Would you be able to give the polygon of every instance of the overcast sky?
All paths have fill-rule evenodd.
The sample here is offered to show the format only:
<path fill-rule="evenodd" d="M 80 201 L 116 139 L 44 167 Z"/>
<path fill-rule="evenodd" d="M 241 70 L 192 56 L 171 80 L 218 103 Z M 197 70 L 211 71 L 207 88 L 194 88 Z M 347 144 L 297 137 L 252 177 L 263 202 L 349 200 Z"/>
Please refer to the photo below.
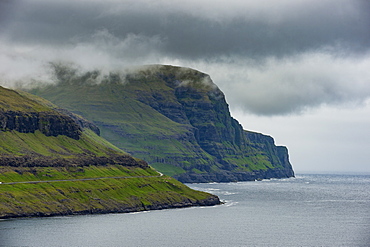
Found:
<path fill-rule="evenodd" d="M 158 0 L 79 0 L 63 0 L 59 1 L 41 0 L 26 1 L 10 0 L 0 0 L 0 76 L 2 85 L 11 86 L 20 81 L 26 81 L 30 78 L 47 80 L 47 63 L 51 61 L 75 62 L 83 69 L 119 69 L 134 65 L 160 63 L 190 67 L 208 73 L 225 94 L 233 115 L 247 129 L 269 134 L 275 138 L 277 144 L 286 145 L 289 149 L 292 164 L 296 171 L 313 171 L 370 172 L 370 162 L 367 155 L 370 147 L 370 0 L 266 0 L 262 1 L 248 0 L 209 1 L 203 0 L 172 1 Z"/>

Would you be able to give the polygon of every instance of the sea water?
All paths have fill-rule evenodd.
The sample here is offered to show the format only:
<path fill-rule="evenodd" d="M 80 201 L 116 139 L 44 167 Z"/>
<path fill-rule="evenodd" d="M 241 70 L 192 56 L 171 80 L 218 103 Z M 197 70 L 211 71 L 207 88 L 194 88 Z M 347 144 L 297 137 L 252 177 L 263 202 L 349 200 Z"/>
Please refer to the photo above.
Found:
<path fill-rule="evenodd" d="M 370 246 L 370 175 L 310 175 L 306 174 L 287 179 L 229 183 L 189 184 L 190 187 L 218 195 L 225 204 L 211 207 L 198 207 L 145 212 L 140 213 L 96 215 L 63 217 L 0 220 L 0 246 L 162 246 L 336 246 Z"/>

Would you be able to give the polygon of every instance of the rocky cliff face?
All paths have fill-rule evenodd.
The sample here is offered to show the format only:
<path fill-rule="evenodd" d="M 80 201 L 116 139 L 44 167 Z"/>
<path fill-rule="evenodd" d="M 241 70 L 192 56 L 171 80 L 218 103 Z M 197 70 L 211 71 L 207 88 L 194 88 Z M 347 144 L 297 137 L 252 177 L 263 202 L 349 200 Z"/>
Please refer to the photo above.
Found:
<path fill-rule="evenodd" d="M 81 128 L 74 119 L 66 115 L 60 113 L 40 104 L 33 100 L 21 95 L 15 91 L 0 87 L 0 131 L 17 131 L 21 133 L 34 133 L 37 129 L 47 136 L 53 136 L 64 135 L 74 139 L 78 140 L 82 132 Z"/>
<path fill-rule="evenodd" d="M 14 130 L 23 133 L 33 133 L 37 130 L 41 131 L 44 135 L 49 136 L 53 136 L 64 135 L 74 139 L 78 140 L 81 134 L 81 129 L 79 125 L 71 118 L 65 115 L 60 114 L 56 112 L 26 112 L 28 113 L 17 111 L 0 111 L 0 131 L 7 131 Z"/>
<path fill-rule="evenodd" d="M 289 162 L 287 147 L 276 147 L 273 138 L 259 133 L 244 131 L 238 121 L 231 117 L 224 95 L 220 89 L 214 84 L 208 75 L 193 71 L 193 80 L 189 81 L 176 74 L 163 74 L 159 72 L 156 76 L 160 78 L 172 89 L 173 99 L 168 100 L 168 92 L 157 91 L 154 86 L 151 92 L 136 91 L 137 96 L 140 101 L 149 105 L 173 121 L 191 126 L 187 139 L 191 142 L 198 144 L 199 148 L 212 158 L 201 157 L 209 163 L 201 166 L 196 160 L 192 160 L 191 164 L 187 166 L 187 172 L 174 176 L 182 182 L 207 182 L 212 181 L 223 182 L 247 180 L 253 180 L 259 178 L 274 178 L 291 177 L 295 175 Z M 241 160 L 253 159 L 254 156 L 256 164 L 250 164 Z M 256 155 L 261 155 L 258 161 Z M 257 169 L 251 167 L 259 165 Z"/>
<path fill-rule="evenodd" d="M 252 180 L 262 178 L 282 178 L 294 176 L 289 160 L 286 147 L 276 147 L 272 138 L 261 134 L 245 131 L 236 119 L 231 117 L 224 95 L 208 75 L 195 70 L 170 66 L 148 66 L 140 70 L 121 76 L 117 75 L 113 81 L 108 77 L 102 83 L 83 81 L 83 76 L 67 80 L 80 82 L 65 84 L 65 78 L 57 85 L 37 89 L 32 92 L 52 101 L 59 106 L 80 114 L 84 117 L 94 122 L 102 131 L 102 136 L 119 147 L 135 156 L 143 159 L 160 171 L 169 174 L 183 182 L 222 182 Z M 71 94 L 70 98 L 57 96 Z"/>
<path fill-rule="evenodd" d="M 89 121 L 65 109 L 57 108 L 55 108 L 56 111 L 71 118 L 72 119 L 78 124 L 81 129 L 83 129 L 87 128 L 91 130 L 99 136 L 100 136 L 100 130 L 96 125 Z"/>
<path fill-rule="evenodd" d="M 268 175 L 264 178 L 273 177 L 294 177 L 294 173 L 292 167 L 289 160 L 289 156 L 287 147 L 283 146 L 276 146 L 272 137 L 258 133 L 253 132 L 249 131 L 244 131 L 244 134 L 247 140 L 247 145 L 253 147 L 257 151 L 265 155 L 268 161 L 272 164 L 275 169 L 268 169 L 267 173 L 271 175 Z"/>

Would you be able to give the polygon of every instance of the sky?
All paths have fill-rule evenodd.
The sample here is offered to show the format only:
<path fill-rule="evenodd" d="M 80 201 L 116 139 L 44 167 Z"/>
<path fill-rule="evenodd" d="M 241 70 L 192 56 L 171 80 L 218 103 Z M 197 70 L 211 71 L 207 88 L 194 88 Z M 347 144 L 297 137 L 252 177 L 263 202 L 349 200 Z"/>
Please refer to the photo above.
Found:
<path fill-rule="evenodd" d="M 0 86 L 13 87 L 35 80 L 49 81 L 48 63 L 58 61 L 76 64 L 83 70 L 118 70 L 132 66 L 148 64 L 167 64 L 193 68 L 208 74 L 224 93 L 233 116 L 247 129 L 274 136 L 276 144 L 288 146 L 292 166 L 296 172 L 347 172 L 370 173 L 370 161 L 367 156 L 370 148 L 370 1 L 366 0 L 230 0 L 226 1 L 190 0 L 185 1 L 173 0 L 60 0 L 56 1 L 42 0 L 25 1 L 15 0 L 0 0 Z"/>

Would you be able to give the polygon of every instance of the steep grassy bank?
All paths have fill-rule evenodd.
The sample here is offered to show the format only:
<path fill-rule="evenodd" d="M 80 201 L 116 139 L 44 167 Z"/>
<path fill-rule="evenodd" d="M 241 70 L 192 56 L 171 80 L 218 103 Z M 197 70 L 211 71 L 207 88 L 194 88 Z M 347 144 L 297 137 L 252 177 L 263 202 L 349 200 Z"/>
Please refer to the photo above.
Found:
<path fill-rule="evenodd" d="M 16 177 L 26 178 L 26 180 L 40 179 L 40 177 L 47 175 L 45 179 L 52 179 L 56 178 L 61 179 L 76 177 L 84 178 L 98 176 L 115 176 L 124 175 L 126 178 L 105 178 L 93 180 L 81 181 L 58 181 L 41 183 L 13 184 L 0 184 L 0 218 L 42 216 L 68 215 L 77 214 L 104 213 L 117 213 L 159 209 L 219 204 L 219 199 L 215 196 L 203 192 L 195 191 L 182 184 L 176 180 L 167 176 L 153 177 L 153 170 L 148 170 L 144 171 L 140 169 L 128 171 L 124 171 L 120 168 L 114 167 L 107 168 L 97 167 L 85 169 L 85 175 L 80 174 L 75 176 L 68 171 L 59 171 L 51 168 L 45 169 L 36 168 L 34 171 L 23 171 L 24 176 L 15 174 L 9 170 L 0 178 L 14 181 Z"/>

